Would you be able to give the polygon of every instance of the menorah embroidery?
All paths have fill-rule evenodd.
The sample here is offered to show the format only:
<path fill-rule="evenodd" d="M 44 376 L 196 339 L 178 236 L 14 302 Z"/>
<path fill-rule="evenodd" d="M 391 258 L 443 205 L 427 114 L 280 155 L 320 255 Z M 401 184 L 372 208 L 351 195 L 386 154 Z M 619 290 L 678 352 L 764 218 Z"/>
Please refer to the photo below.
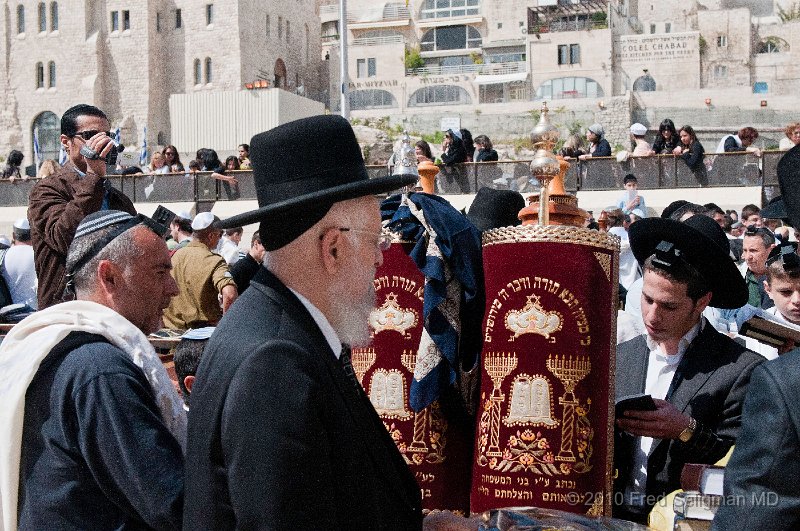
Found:
<path fill-rule="evenodd" d="M 563 405 L 561 449 L 556 459 L 559 461 L 574 462 L 575 458 L 572 448 L 575 434 L 575 407 L 579 404 L 574 393 L 577 384 L 591 372 L 591 363 L 589 358 L 584 356 L 569 356 L 549 355 L 546 364 L 548 369 L 564 384 L 565 392 L 559 399 L 559 403 Z"/>
<path fill-rule="evenodd" d="M 413 438 L 412 442 L 408 448 L 409 452 L 423 452 L 427 453 L 429 449 L 426 442 L 426 434 L 428 422 L 428 408 L 414 413 L 414 419 Z M 410 350 L 404 350 L 401 356 L 401 362 L 406 369 L 413 374 L 416 366 L 417 354 Z"/>
<path fill-rule="evenodd" d="M 500 422 L 502 403 L 505 399 L 505 395 L 501 391 L 502 382 L 517 366 L 518 361 L 515 355 L 511 353 L 505 355 L 501 353 L 497 355 L 486 356 L 485 369 L 492 380 L 493 384 L 493 389 L 489 399 L 489 443 L 486 456 L 493 457 L 502 457 L 502 452 L 499 445 Z"/>

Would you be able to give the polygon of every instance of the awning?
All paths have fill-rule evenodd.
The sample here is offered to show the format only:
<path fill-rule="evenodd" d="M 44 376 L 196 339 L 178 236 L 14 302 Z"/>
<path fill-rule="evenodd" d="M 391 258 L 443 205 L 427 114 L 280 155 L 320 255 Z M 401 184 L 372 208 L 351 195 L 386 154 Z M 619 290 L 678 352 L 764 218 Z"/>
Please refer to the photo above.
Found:
<path fill-rule="evenodd" d="M 486 84 L 500 84 L 514 82 L 526 81 L 528 77 L 528 72 L 520 72 L 518 73 L 490 75 L 477 75 L 474 79 L 474 83 L 479 85 Z"/>

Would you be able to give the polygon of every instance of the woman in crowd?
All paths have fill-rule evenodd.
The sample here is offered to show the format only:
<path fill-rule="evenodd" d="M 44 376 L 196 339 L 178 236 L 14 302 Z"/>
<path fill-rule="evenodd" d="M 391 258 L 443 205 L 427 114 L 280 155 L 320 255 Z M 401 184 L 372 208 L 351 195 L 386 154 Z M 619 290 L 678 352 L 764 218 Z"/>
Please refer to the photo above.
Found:
<path fill-rule="evenodd" d="M 460 129 L 461 137 L 463 142 L 467 157 L 466 161 L 471 163 L 474 159 L 474 154 L 476 149 L 473 140 L 471 133 L 468 129 Z"/>
<path fill-rule="evenodd" d="M 792 148 L 796 145 L 800 144 L 800 122 L 796 122 L 794 123 L 790 123 L 785 129 L 786 139 L 781 139 L 779 146 L 779 149 L 783 150 L 787 150 Z"/>
<path fill-rule="evenodd" d="M 704 149 L 702 145 L 697 139 L 695 132 L 691 126 L 685 125 L 679 131 L 680 144 L 673 149 L 673 154 L 680 156 L 693 171 L 704 169 Z"/>
<path fill-rule="evenodd" d="M 429 145 L 425 140 L 420 140 L 415 143 L 415 153 L 418 164 L 424 161 L 433 163 L 434 159 Z"/>
<path fill-rule="evenodd" d="M 595 123 L 588 128 L 586 135 L 589 145 L 588 153 L 579 156 L 580 159 L 584 160 L 593 157 L 610 157 L 612 154 L 610 145 L 607 140 L 603 137 L 604 133 L 604 129 L 601 124 Z"/>
<path fill-rule="evenodd" d="M 492 141 L 485 135 L 480 135 L 474 139 L 475 144 L 478 148 L 475 158 L 475 162 L 481 162 L 498 161 L 499 157 L 497 151 L 493 149 Z"/>
<path fill-rule="evenodd" d="M 586 153 L 583 137 L 577 133 L 569 135 L 560 151 L 561 155 L 566 158 L 577 158 L 581 155 Z"/>
<path fill-rule="evenodd" d="M 446 166 L 451 166 L 455 164 L 459 164 L 467 161 L 467 155 L 463 141 L 461 137 L 461 132 L 448 129 L 442 144 L 442 150 L 441 159 Z"/>
<path fill-rule="evenodd" d="M 225 165 L 226 170 L 231 170 L 235 171 L 241 169 L 240 162 L 238 157 L 233 155 L 226 158 Z"/>
<path fill-rule="evenodd" d="M 17 150 L 12 150 L 9 154 L 6 164 L 2 171 L 2 178 L 11 180 L 12 181 L 21 177 L 20 167 L 24 158 L 23 153 Z"/>
<path fill-rule="evenodd" d="M 166 165 L 164 156 L 160 151 L 155 151 L 152 156 L 150 163 L 146 168 L 147 174 L 161 174 L 168 173 L 170 169 L 168 165 Z"/>
<path fill-rule="evenodd" d="M 169 145 L 164 148 L 162 152 L 164 156 L 165 163 L 169 168 L 169 173 L 176 173 L 186 171 L 180 159 L 180 156 L 178 152 L 176 147 L 172 145 Z"/>
<path fill-rule="evenodd" d="M 248 144 L 240 144 L 238 147 L 238 155 L 239 169 L 246 170 L 251 168 L 251 162 L 249 156 L 250 148 Z"/>
<path fill-rule="evenodd" d="M 659 132 L 653 144 L 652 148 L 655 154 L 671 154 L 678 145 L 679 143 L 679 137 L 673 121 L 667 118 L 662 121 L 659 127 Z"/>

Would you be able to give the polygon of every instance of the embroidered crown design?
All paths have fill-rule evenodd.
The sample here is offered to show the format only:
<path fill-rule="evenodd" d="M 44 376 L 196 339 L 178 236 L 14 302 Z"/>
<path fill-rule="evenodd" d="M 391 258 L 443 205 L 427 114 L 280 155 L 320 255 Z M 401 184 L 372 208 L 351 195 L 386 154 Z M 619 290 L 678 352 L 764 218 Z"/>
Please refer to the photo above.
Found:
<path fill-rule="evenodd" d="M 369 322 L 370 327 L 374 330 L 373 335 L 376 335 L 381 332 L 391 330 L 397 331 L 406 338 L 410 338 L 408 331 L 413 328 L 418 324 L 418 316 L 416 311 L 410 308 L 407 309 L 401 308 L 397 300 L 398 296 L 394 293 L 389 293 L 385 301 L 381 307 L 375 309 L 370 313 Z"/>
<path fill-rule="evenodd" d="M 533 295 L 529 295 L 525 306 L 520 310 L 511 310 L 506 314 L 505 321 L 505 325 L 507 329 L 514 333 L 512 340 L 524 334 L 532 333 L 537 334 L 549 339 L 552 334 L 561 330 L 563 321 L 562 316 L 558 311 L 547 311 L 542 307 L 539 296 Z"/>

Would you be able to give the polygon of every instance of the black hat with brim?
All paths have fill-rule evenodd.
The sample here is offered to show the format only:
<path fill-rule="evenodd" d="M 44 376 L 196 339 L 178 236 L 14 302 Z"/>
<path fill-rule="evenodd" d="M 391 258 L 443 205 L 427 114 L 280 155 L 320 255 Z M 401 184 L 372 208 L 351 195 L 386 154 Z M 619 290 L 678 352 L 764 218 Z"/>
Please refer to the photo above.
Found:
<path fill-rule="evenodd" d="M 712 294 L 710 306 L 726 309 L 738 308 L 746 304 L 748 299 L 748 290 L 744 279 L 731 258 L 728 240 L 721 228 L 713 219 L 704 215 L 695 215 L 683 222 L 661 218 L 647 218 L 630 225 L 629 232 L 630 245 L 636 259 L 641 264 L 655 252 L 657 246 L 663 241 L 671 243 L 681 252 L 686 261 L 700 273 Z"/>
<path fill-rule="evenodd" d="M 272 250 L 282 247 L 307 230 L 324 216 L 334 203 L 346 200 L 393 191 L 415 182 L 417 177 L 409 175 L 369 178 L 358 143 L 352 128 L 347 120 L 337 115 L 321 115 L 290 122 L 254 136 L 250 143 L 250 156 L 259 208 L 228 218 L 216 224 L 219 228 L 237 227 L 259 222 L 267 226 L 260 233 L 266 248 Z"/>
<path fill-rule="evenodd" d="M 762 209 L 759 214 L 763 219 L 773 219 L 788 220 L 787 210 L 784 202 L 782 196 L 777 196 L 770 201 L 767 206 Z"/>
<path fill-rule="evenodd" d="M 482 186 L 478 191 L 467 213 L 467 217 L 479 231 L 484 231 L 500 227 L 515 226 L 520 225 L 519 213 L 525 206 L 525 202 L 520 193 L 510 190 L 497 190 Z"/>
<path fill-rule="evenodd" d="M 785 206 L 786 213 L 792 227 L 800 229 L 800 144 L 798 144 L 784 154 L 778 163 L 777 167 L 777 171 L 783 202 Z"/>

